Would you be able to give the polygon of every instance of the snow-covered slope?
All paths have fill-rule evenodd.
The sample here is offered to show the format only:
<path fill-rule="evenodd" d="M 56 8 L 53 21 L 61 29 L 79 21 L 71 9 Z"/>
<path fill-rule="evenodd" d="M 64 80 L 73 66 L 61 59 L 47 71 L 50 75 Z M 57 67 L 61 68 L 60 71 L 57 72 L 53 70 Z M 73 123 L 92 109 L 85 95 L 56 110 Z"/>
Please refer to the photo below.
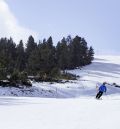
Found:
<path fill-rule="evenodd" d="M 7 88 L 0 88 L 0 95 L 9 95 L 30 96 L 41 96 L 39 97 L 20 97 L 0 96 L 0 129 L 120 129 L 120 89 L 111 86 L 107 86 L 108 90 L 107 95 L 103 95 L 103 100 L 96 100 L 94 97 L 96 93 L 96 84 L 102 83 L 104 81 L 111 83 L 115 82 L 120 84 L 120 75 L 119 77 L 120 67 L 118 62 L 120 57 L 109 58 L 103 57 L 97 57 L 92 64 L 86 67 L 82 68 L 82 70 L 76 69 L 78 70 L 68 71 L 70 72 L 78 74 L 81 76 L 78 81 L 75 81 L 71 83 L 59 84 L 53 83 L 55 84 L 43 83 L 34 83 L 32 88 L 25 91 L 20 91 L 14 88 L 9 89 Z M 63 99 L 68 98 L 70 99 Z M 12 90 L 12 95 L 11 93 Z"/>
<path fill-rule="evenodd" d="M 16 88 L 8 88 L 10 87 L 4 88 L 0 87 L 0 95 L 3 96 L 29 96 L 38 97 L 57 98 L 69 98 L 87 96 L 94 97 L 97 91 L 96 90 L 96 85 L 99 85 L 105 81 L 111 84 L 114 83 L 118 83 L 116 84 L 120 85 L 120 56 L 101 56 L 99 57 L 97 56 L 91 65 L 89 65 L 80 69 L 72 70 L 67 71 L 74 74 L 81 76 L 80 77 L 77 81 L 71 81 L 67 83 L 55 83 L 51 84 L 46 82 L 42 83 L 37 83 L 33 82 L 33 87 L 31 88 L 20 89 Z M 119 94 L 120 92 L 120 88 L 113 87 L 109 85 L 107 87 L 108 90 L 107 95 L 112 95 Z"/>
<path fill-rule="evenodd" d="M 14 97 L 0 97 L 0 129 L 120 129 L 120 121 L 119 123 L 120 117 L 120 100 L 110 99 L 112 100 L 97 100 L 88 98 L 70 99 L 60 99 L 38 98 L 34 98 L 26 97 L 28 98 Z"/>
<path fill-rule="evenodd" d="M 80 75 L 79 82 L 84 88 L 90 90 L 90 92 L 87 92 L 87 94 L 92 95 L 97 85 L 98 87 L 101 83 L 106 82 L 110 84 L 116 83 L 116 84 L 120 86 L 120 56 L 96 56 L 95 59 L 92 64 L 85 67 L 80 70 L 77 70 L 79 69 L 68 71 L 75 74 Z M 108 89 L 107 95 L 112 95 L 119 94 L 120 92 L 120 88 L 117 88 L 113 86 L 107 85 L 107 89 Z"/>

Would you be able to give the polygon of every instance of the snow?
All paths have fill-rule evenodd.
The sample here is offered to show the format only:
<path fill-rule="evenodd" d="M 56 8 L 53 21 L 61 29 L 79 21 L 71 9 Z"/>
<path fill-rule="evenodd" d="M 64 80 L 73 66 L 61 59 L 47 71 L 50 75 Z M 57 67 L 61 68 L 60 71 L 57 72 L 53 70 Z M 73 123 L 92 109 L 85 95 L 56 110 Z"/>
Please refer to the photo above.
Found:
<path fill-rule="evenodd" d="M 120 100 L 115 99 L 111 98 L 103 100 L 97 100 L 90 98 L 85 97 L 87 98 L 67 99 L 59 99 L 39 98 L 19 98 L 13 97 L 15 98 L 9 97 L 1 97 L 0 100 L 0 128 L 3 129 L 67 129 L 102 129 L 119 129 L 120 123 L 119 124 L 120 114 Z"/>
<path fill-rule="evenodd" d="M 120 86 L 120 56 L 97 56 L 91 65 L 84 67 L 80 70 L 80 69 L 73 70 L 69 70 L 69 72 L 80 75 L 79 79 L 75 81 L 71 81 L 67 83 L 53 83 L 53 84 L 45 82 L 43 83 L 33 83 L 33 87 L 29 89 L 29 88 L 24 89 L 10 88 L 4 88 L 0 87 L 0 129 L 120 129 L 120 123 L 119 121 L 120 117 L 120 88 L 115 87 L 107 84 L 107 94 L 104 94 L 101 100 L 95 100 L 95 96 L 97 92 L 96 89 L 96 85 L 100 85 L 101 83 L 105 81 L 111 84 L 115 82 Z"/>

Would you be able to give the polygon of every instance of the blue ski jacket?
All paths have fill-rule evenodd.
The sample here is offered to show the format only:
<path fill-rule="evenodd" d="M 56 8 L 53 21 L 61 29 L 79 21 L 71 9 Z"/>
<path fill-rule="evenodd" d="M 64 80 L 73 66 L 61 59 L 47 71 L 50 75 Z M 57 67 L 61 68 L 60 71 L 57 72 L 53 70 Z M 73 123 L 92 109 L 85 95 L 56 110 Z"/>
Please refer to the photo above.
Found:
<path fill-rule="evenodd" d="M 104 92 L 108 91 L 107 90 L 107 89 L 105 85 L 101 85 L 99 88 L 99 91 Z"/>

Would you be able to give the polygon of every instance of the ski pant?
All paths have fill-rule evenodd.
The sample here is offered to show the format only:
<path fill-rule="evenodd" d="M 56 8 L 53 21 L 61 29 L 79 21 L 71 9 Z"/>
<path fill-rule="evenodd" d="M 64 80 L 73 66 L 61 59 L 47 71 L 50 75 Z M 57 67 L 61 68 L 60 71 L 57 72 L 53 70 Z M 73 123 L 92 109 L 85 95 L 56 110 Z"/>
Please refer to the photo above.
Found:
<path fill-rule="evenodd" d="M 101 91 L 99 91 L 96 96 L 97 100 L 98 99 L 102 96 L 103 92 Z"/>

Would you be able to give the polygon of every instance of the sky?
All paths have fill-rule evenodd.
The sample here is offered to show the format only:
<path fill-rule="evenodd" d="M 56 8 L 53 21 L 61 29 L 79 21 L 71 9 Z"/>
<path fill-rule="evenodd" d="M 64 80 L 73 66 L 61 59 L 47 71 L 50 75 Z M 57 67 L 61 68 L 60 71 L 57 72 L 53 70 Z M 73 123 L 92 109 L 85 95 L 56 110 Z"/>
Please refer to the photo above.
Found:
<path fill-rule="evenodd" d="M 47 39 L 50 36 L 52 36 L 55 45 L 56 45 L 58 41 L 67 36 L 70 35 L 73 37 L 77 35 L 84 38 L 87 41 L 88 45 L 93 47 L 97 55 L 105 54 L 108 55 L 120 55 L 120 35 L 119 37 L 120 31 L 120 18 L 119 14 L 120 10 L 120 1 L 118 0 L 0 0 L 0 37 L 13 37 L 17 44 L 21 38 L 25 43 L 30 35 L 34 35 L 36 42 L 45 38 Z"/>

